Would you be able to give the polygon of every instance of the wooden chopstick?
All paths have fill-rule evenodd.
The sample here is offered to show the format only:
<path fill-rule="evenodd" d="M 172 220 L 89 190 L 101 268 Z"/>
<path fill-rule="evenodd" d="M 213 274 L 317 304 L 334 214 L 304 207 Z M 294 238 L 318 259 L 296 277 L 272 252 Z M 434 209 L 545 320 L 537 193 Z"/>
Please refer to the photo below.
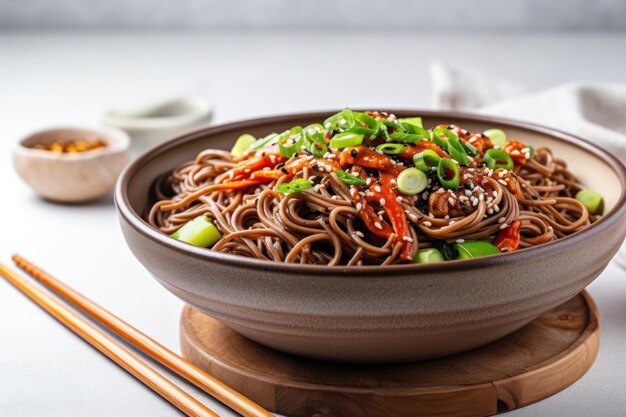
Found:
<path fill-rule="evenodd" d="M 189 381 L 213 397 L 245 417 L 273 417 L 272 414 L 254 402 L 215 378 L 169 349 L 154 340 L 110 312 L 84 296 L 19 255 L 15 255 L 11 258 L 20 267 L 50 289 L 84 311 L 96 320 L 151 357 Z"/>
<path fill-rule="evenodd" d="M 179 409 L 189 416 L 200 417 L 220 417 L 152 368 L 143 361 L 116 342 L 92 324 L 14 271 L 0 263 L 0 274 L 41 307 L 55 318 L 131 374 L 162 396 Z"/>

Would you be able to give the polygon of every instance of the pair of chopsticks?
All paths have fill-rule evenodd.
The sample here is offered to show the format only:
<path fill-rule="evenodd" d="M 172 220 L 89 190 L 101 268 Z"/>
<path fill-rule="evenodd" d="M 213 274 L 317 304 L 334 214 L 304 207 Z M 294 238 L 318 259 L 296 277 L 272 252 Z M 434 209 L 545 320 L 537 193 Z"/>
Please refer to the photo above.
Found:
<path fill-rule="evenodd" d="M 141 332 L 110 312 L 103 308 L 20 256 L 15 255 L 11 258 L 21 268 L 49 289 L 86 313 L 94 319 L 143 352 L 189 381 L 235 411 L 246 417 L 274 417 L 268 411 Z M 26 278 L 4 265 L 0 262 L 0 274 L 47 312 L 94 347 L 189 416 L 206 417 L 219 417 L 218 415 L 155 370 L 87 320 L 68 307 L 61 301 L 43 291 Z"/>

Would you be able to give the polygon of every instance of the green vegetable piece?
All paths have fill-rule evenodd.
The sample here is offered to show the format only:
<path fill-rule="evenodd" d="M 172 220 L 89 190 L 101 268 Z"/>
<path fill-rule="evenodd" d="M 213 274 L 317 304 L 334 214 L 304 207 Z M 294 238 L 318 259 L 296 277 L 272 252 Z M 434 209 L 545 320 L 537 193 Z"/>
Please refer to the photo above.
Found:
<path fill-rule="evenodd" d="M 377 146 L 376 145 L 376 150 L 379 151 L 383 152 L 384 154 L 393 155 L 399 154 L 403 152 L 406 148 L 404 145 L 398 144 L 389 143 L 385 143 Z"/>
<path fill-rule="evenodd" d="M 206 215 L 202 215 L 188 222 L 175 232 L 169 235 L 181 241 L 200 247 L 211 247 L 222 238 L 222 234 L 219 230 Z"/>
<path fill-rule="evenodd" d="M 440 252 L 443 256 L 444 260 L 452 260 L 456 259 L 457 255 L 457 254 L 453 248 L 453 247 L 441 241 L 435 241 L 435 246 Z"/>
<path fill-rule="evenodd" d="M 414 258 L 413 259 L 413 263 L 433 263 L 445 261 L 444 257 L 440 251 L 434 248 L 428 248 L 426 249 L 422 249 L 418 250 Z"/>
<path fill-rule="evenodd" d="M 485 153 L 483 160 L 490 169 L 498 169 L 498 168 L 510 170 L 514 169 L 514 163 L 511 157 L 503 151 L 499 149 L 488 149 Z"/>
<path fill-rule="evenodd" d="M 424 137 L 418 134 L 406 133 L 392 133 L 390 134 L 389 135 L 389 139 L 393 141 L 409 143 L 415 143 L 420 141 L 424 139 Z"/>
<path fill-rule="evenodd" d="M 528 146 L 529 150 L 529 156 L 532 158 L 535 154 L 535 148 L 532 146 Z"/>
<path fill-rule="evenodd" d="M 360 112 L 353 112 L 355 122 L 353 126 L 347 128 L 346 130 L 351 132 L 360 134 L 377 136 L 378 124 L 376 120 L 370 116 L 364 113 Z"/>
<path fill-rule="evenodd" d="M 297 126 L 281 134 L 278 138 L 278 144 L 279 150 L 281 155 L 285 157 L 292 157 L 300 148 L 304 142 L 304 137 L 302 128 L 299 126 Z"/>
<path fill-rule="evenodd" d="M 499 254 L 500 250 L 494 245 L 490 242 L 485 240 L 479 240 L 475 241 L 471 241 L 460 243 L 454 243 L 453 248 L 458 254 L 457 259 L 468 259 L 495 254 Z"/>
<path fill-rule="evenodd" d="M 304 144 L 311 154 L 317 157 L 322 157 L 327 151 L 327 147 L 326 143 L 324 139 L 324 131 L 323 127 L 319 124 L 315 124 L 307 126 L 303 129 L 304 137 Z"/>
<path fill-rule="evenodd" d="M 324 121 L 324 127 L 329 130 L 343 129 L 348 131 L 355 126 L 355 119 L 354 112 L 347 108 L 330 117 Z"/>
<path fill-rule="evenodd" d="M 258 139 L 257 141 L 253 143 L 249 146 L 249 150 L 258 150 L 267 146 L 274 143 L 274 140 L 278 138 L 278 134 L 274 133 L 271 133 L 271 134 L 263 138 Z"/>
<path fill-rule="evenodd" d="M 485 131 L 484 130 L 483 134 L 489 137 L 489 138 L 495 147 L 496 146 L 501 147 L 505 145 L 507 137 L 506 136 L 505 132 L 499 129 L 489 129 Z"/>
<path fill-rule="evenodd" d="M 471 144 L 467 142 L 462 144 L 465 149 L 466 152 L 474 156 L 478 155 L 478 151 L 476 147 L 475 147 Z"/>
<path fill-rule="evenodd" d="M 277 191 L 286 194 L 294 192 L 298 192 L 306 190 L 312 188 L 313 185 L 308 181 L 302 178 L 297 178 L 287 183 L 282 183 L 277 186 Z"/>
<path fill-rule="evenodd" d="M 576 200 L 580 201 L 587 209 L 590 214 L 602 214 L 604 207 L 604 202 L 603 198 L 600 194 L 595 191 L 591 189 L 581 189 L 575 196 Z"/>
<path fill-rule="evenodd" d="M 337 170 L 336 173 L 340 180 L 349 185 L 364 186 L 366 185 L 366 181 L 362 180 L 362 179 L 357 177 L 342 170 Z"/>
<path fill-rule="evenodd" d="M 419 169 L 424 172 L 430 171 L 438 166 L 439 161 L 441 158 L 437 153 L 432 150 L 425 150 L 415 155 L 413 159 L 415 166 Z"/>
<path fill-rule="evenodd" d="M 438 127 L 433 130 L 433 142 L 445 148 L 452 158 L 463 164 L 468 164 L 469 161 L 464 147 L 457 135 L 445 128 L 441 127 Z"/>
<path fill-rule="evenodd" d="M 432 134 L 431 141 L 447 150 L 448 147 L 448 141 L 450 138 L 457 137 L 454 133 L 447 129 L 442 127 L 437 127 L 432 130 Z"/>
<path fill-rule="evenodd" d="M 257 139 L 253 136 L 249 134 L 242 134 L 237 140 L 233 146 L 231 150 L 231 155 L 235 157 L 242 156 Z"/>
<path fill-rule="evenodd" d="M 397 182 L 397 187 L 400 192 L 406 195 L 415 195 L 422 192 L 427 188 L 428 184 L 428 179 L 425 173 L 416 168 L 408 168 L 403 171 L 398 175 Z"/>
<path fill-rule="evenodd" d="M 342 132 L 344 133 L 339 133 L 334 136 L 330 141 L 330 146 L 333 148 L 343 148 L 353 146 L 358 146 L 363 142 L 364 136 L 363 134 L 358 134 L 350 132 Z"/>
<path fill-rule="evenodd" d="M 460 178 L 459 169 L 457 165 L 454 161 L 442 157 L 439 161 L 437 169 L 437 174 L 440 182 L 443 187 L 449 189 L 455 189 L 459 187 L 460 183 Z"/>
<path fill-rule="evenodd" d="M 423 124 L 422 119 L 421 117 L 411 117 L 407 118 L 403 118 L 397 119 L 400 121 L 398 122 L 407 123 L 416 126 L 420 128 L 423 128 Z"/>

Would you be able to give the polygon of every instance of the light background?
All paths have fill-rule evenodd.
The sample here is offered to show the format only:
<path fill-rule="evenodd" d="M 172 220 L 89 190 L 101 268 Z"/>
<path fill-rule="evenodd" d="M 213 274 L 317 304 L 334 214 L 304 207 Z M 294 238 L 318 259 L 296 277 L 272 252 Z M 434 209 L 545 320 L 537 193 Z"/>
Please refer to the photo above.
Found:
<path fill-rule="evenodd" d="M 459 0 L 416 1 L 404 0 L 385 1 L 377 0 L 228 0 L 110 0 L 106 1 L 84 0 L 0 0 L 0 28 L 40 29 L 44 28 L 83 29 L 123 28 L 128 29 L 249 29 L 320 29 L 337 31 L 349 29 L 361 29 L 384 32 L 400 30 L 468 31 L 597 30 L 626 31 L 626 0 Z"/>

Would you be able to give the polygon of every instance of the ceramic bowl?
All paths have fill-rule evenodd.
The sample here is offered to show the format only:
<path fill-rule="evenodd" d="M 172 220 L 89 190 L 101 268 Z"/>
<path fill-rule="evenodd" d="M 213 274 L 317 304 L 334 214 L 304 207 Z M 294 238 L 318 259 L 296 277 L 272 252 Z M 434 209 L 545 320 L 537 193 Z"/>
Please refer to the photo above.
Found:
<path fill-rule="evenodd" d="M 184 244 L 150 227 L 144 220 L 150 204 L 150 190 L 154 179 L 207 148 L 229 149 L 234 139 L 244 132 L 260 135 L 322 120 L 332 112 L 298 114 L 250 120 L 213 127 L 181 136 L 152 149 L 140 157 L 123 172 L 116 187 L 115 196 L 124 237 L 134 255 L 161 284 L 190 305 L 221 321 L 243 335 L 262 344 L 288 353 L 326 360 L 371 363 L 401 362 L 445 356 L 481 346 L 509 334 L 578 293 L 603 271 L 626 235 L 626 169 L 617 160 L 604 151 L 577 137 L 545 127 L 479 115 L 414 110 L 393 112 L 400 117 L 422 115 L 426 125 L 456 123 L 474 132 L 496 127 L 504 129 L 508 134 L 534 146 L 547 145 L 568 162 L 572 171 L 588 186 L 602 193 L 606 203 L 606 214 L 584 231 L 538 247 L 483 258 L 432 264 L 411 264 L 380 267 L 330 267 L 275 263 L 221 253 Z"/>
<path fill-rule="evenodd" d="M 154 145 L 172 137 L 201 127 L 207 124 L 213 112 L 213 105 L 207 98 L 196 96 L 189 96 L 165 100 L 130 109 L 113 109 L 105 113 L 102 118 L 103 124 L 125 130 L 131 137 L 131 147 L 134 153 L 139 153 Z"/>
<path fill-rule="evenodd" d="M 111 191 L 120 173 L 129 160 L 129 136 L 124 132 L 114 128 L 98 127 L 61 127 L 38 131 L 27 136 L 18 143 L 13 152 L 13 160 L 15 168 L 20 177 L 40 195 L 45 198 L 53 201 L 70 203 L 88 201 L 99 197 Z M 48 144 L 58 140 L 74 140 L 99 137 L 107 144 L 106 148 L 73 154 L 57 154 L 46 150 L 32 149 L 35 144 Z"/>

